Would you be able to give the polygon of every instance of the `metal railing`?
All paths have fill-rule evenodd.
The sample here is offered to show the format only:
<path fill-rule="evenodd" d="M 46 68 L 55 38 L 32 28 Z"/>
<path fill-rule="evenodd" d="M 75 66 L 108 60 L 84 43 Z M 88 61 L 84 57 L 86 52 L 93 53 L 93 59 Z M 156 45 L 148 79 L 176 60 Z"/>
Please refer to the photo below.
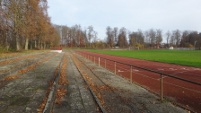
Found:
<path fill-rule="evenodd" d="M 137 83 L 142 86 L 149 87 L 149 86 L 145 84 L 147 83 L 139 82 L 144 80 L 136 79 L 134 78 L 139 77 L 135 75 L 140 75 L 147 79 L 147 81 L 151 81 L 155 80 L 157 85 L 153 85 L 153 86 L 153 90 L 152 91 L 152 87 L 148 88 L 151 91 L 155 93 L 160 95 L 160 99 L 163 100 L 164 100 L 164 95 L 167 96 L 165 97 L 173 98 L 172 97 L 168 95 L 173 95 L 174 101 L 176 97 L 176 101 L 179 100 L 180 105 L 185 108 L 194 111 L 200 111 L 201 109 L 195 105 L 201 103 L 201 83 L 193 81 L 177 76 L 158 71 L 142 67 L 131 64 L 126 63 L 110 59 L 82 52 L 78 52 L 80 55 L 107 69 L 115 73 L 115 74 L 123 76 L 128 79 L 132 84 L 133 82 Z M 176 92 L 177 88 L 183 92 L 181 93 L 180 91 L 179 94 L 184 94 L 185 91 L 185 95 L 184 98 L 180 99 L 178 99 L 178 94 L 174 94 L 174 92 Z M 199 96 L 195 100 L 195 104 L 189 103 L 188 102 L 193 100 L 187 100 L 191 97 L 191 98 L 194 96 Z M 173 87 L 175 91 L 169 90 L 165 91 L 166 93 L 164 94 L 164 93 L 164 84 L 166 89 L 170 88 L 170 86 Z M 161 90 L 159 91 L 158 92 L 157 88 L 154 88 L 155 87 L 158 87 L 158 82 L 160 85 L 158 89 Z M 136 70 L 140 70 L 141 73 L 133 71 Z M 121 70 L 125 70 L 123 71 L 121 73 Z M 149 74 L 151 74 L 152 75 L 151 77 Z M 154 79 L 152 76 L 154 76 L 155 76 Z M 185 98 L 185 97 L 189 97 L 189 98 Z M 198 103 L 196 103 L 196 102 L 200 102 Z"/>

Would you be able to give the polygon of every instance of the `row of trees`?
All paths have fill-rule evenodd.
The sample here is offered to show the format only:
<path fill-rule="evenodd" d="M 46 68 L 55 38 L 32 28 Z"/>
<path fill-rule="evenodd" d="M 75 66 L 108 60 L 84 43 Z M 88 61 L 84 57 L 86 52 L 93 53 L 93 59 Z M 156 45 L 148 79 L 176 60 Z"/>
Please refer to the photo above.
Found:
<path fill-rule="evenodd" d="M 82 29 L 80 25 L 75 25 L 71 27 L 65 26 L 61 26 L 55 25 L 55 27 L 60 35 L 61 39 L 61 44 L 70 47 L 78 47 L 99 48 L 112 48 L 116 47 L 125 48 L 131 47 L 129 48 L 138 48 L 136 49 L 143 48 L 158 48 L 165 47 L 167 48 L 171 46 L 178 47 L 185 47 L 189 48 L 195 47 L 199 49 L 201 48 L 201 33 L 199 33 L 195 31 L 183 31 L 183 32 L 179 30 L 167 31 L 167 32 L 163 34 L 162 30 L 158 29 L 152 29 L 145 31 L 140 30 L 134 31 L 132 32 L 123 27 L 119 29 L 116 27 L 113 28 L 108 26 L 106 29 L 106 35 L 105 40 L 101 40 L 97 38 L 97 33 L 94 29 L 92 25 L 84 29 Z"/>
<path fill-rule="evenodd" d="M 158 29 L 154 30 L 155 29 L 151 29 L 143 32 L 144 31 L 140 30 L 132 32 L 129 31 L 124 28 L 121 28 L 118 32 L 118 28 L 114 27 L 116 28 L 107 27 L 106 30 L 106 40 L 107 46 L 112 48 L 116 46 L 123 48 L 125 47 L 138 48 L 155 48 L 166 47 L 166 48 L 171 46 L 178 47 L 185 47 L 190 48 L 195 47 L 199 49 L 201 49 L 201 33 L 199 33 L 196 31 L 183 31 L 177 30 L 171 31 L 173 32 L 168 31 L 164 34 L 163 35 L 162 30 Z M 164 38 L 165 40 L 166 38 L 166 44 L 162 43 Z"/>
<path fill-rule="evenodd" d="M 9 49 L 13 49 L 19 51 L 23 49 L 27 50 L 36 48 L 40 49 L 44 49 L 51 46 L 58 45 L 59 43 L 59 36 L 52 24 L 50 22 L 50 18 L 48 17 L 47 8 L 47 0 L 0 0 L 0 46 L 6 48 L 7 50 Z"/>
<path fill-rule="evenodd" d="M 65 26 L 54 25 L 54 26 L 59 34 L 60 34 L 61 39 L 60 43 L 62 44 L 60 45 L 71 47 L 84 47 L 93 48 L 97 48 L 97 46 L 98 45 L 94 44 L 98 42 L 97 33 L 94 29 L 93 26 L 89 26 L 85 29 L 83 30 L 80 25 L 75 25 L 71 27 Z"/>
<path fill-rule="evenodd" d="M 161 42 L 167 42 L 163 46 L 166 47 L 174 46 L 175 47 L 195 47 L 201 50 L 201 34 L 196 31 L 183 31 L 177 30 L 171 31 L 164 33 L 159 29 L 152 29 L 145 31 L 140 30 L 134 31 L 130 31 L 123 27 L 119 29 L 117 27 L 113 28 L 109 26 L 106 29 L 106 35 L 105 40 L 101 40 L 97 38 L 98 33 L 94 30 L 93 26 L 89 26 L 83 30 L 80 25 L 75 25 L 71 27 L 66 26 L 52 25 L 48 16 L 47 9 L 47 0 L 0 0 L 0 50 L 2 47 L 7 50 L 12 49 L 19 51 L 23 49 L 27 50 L 30 49 L 44 49 L 61 44 L 66 46 L 73 47 L 78 47 L 101 48 L 112 48 L 116 47 L 125 48 L 157 48 L 162 47 Z M 167 41 L 163 41 L 164 38 Z"/>
<path fill-rule="evenodd" d="M 195 48 L 200 50 L 201 48 L 201 33 L 199 33 L 196 31 L 184 31 L 181 36 L 178 40 L 180 41 L 179 46 L 182 47 L 191 47 L 189 48 L 195 47 Z M 172 40 L 173 42 L 174 43 L 175 43 L 174 38 L 174 36 Z"/>

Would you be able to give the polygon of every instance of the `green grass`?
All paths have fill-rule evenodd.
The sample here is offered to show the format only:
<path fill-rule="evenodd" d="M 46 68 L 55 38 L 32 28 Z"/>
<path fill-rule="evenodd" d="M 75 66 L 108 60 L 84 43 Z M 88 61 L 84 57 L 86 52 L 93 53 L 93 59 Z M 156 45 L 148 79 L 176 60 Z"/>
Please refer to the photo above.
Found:
<path fill-rule="evenodd" d="M 169 63 L 174 64 L 189 66 L 197 67 L 201 67 L 201 51 L 195 50 L 138 50 L 140 51 L 136 50 L 89 50 L 87 51 L 94 52 L 104 54 L 119 56 L 126 57 L 141 59 L 153 61 Z"/>

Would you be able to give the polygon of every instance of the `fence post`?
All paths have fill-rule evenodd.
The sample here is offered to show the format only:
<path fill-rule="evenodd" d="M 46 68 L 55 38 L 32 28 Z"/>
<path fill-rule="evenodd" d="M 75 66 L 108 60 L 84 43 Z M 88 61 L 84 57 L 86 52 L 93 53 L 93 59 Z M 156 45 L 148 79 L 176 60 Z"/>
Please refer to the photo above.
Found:
<path fill-rule="evenodd" d="M 116 75 L 116 61 L 114 65 L 114 71 Z"/>
<path fill-rule="evenodd" d="M 99 56 L 98 63 L 100 67 L 100 58 Z"/>
<path fill-rule="evenodd" d="M 105 69 L 106 67 L 106 58 L 105 60 Z"/>
<path fill-rule="evenodd" d="M 130 81 L 132 84 L 132 64 L 130 67 Z"/>
<path fill-rule="evenodd" d="M 160 98 L 162 102 L 163 100 L 163 75 L 161 73 L 160 78 Z"/>

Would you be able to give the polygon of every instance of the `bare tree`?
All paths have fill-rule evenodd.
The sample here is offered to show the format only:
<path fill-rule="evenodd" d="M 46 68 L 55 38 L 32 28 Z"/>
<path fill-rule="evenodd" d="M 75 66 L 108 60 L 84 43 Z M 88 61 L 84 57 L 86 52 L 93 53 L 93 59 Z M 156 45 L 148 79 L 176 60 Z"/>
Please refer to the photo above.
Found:
<path fill-rule="evenodd" d="M 159 48 L 160 44 L 162 41 L 162 30 L 158 29 L 156 31 L 156 38 L 155 43 L 157 48 Z"/>
<path fill-rule="evenodd" d="M 130 46 L 133 47 L 137 47 L 138 49 L 143 47 L 144 45 L 144 36 L 141 30 L 136 31 L 138 32 L 133 32 L 129 34 L 129 38 Z"/>
<path fill-rule="evenodd" d="M 149 35 L 149 31 L 145 31 L 144 33 L 145 39 L 144 41 L 147 43 L 150 43 Z"/>
<path fill-rule="evenodd" d="M 93 35 L 94 34 L 93 42 L 96 42 L 98 39 L 97 40 L 98 36 L 97 38 L 98 34 L 98 32 L 94 31 Z"/>
<path fill-rule="evenodd" d="M 173 35 L 171 35 L 170 40 L 170 46 L 174 46 L 176 44 L 175 39 Z"/>
<path fill-rule="evenodd" d="M 181 34 L 179 30 L 174 30 L 172 36 L 173 34 L 173 39 L 174 37 L 176 47 L 178 47 L 180 43 L 181 38 Z"/>
<path fill-rule="evenodd" d="M 154 47 L 156 40 L 156 32 L 152 29 L 150 29 L 149 32 L 149 42 L 151 47 Z"/>
<path fill-rule="evenodd" d="M 137 42 L 140 44 L 144 44 L 144 42 L 145 38 L 144 40 L 145 37 L 142 31 L 143 30 L 138 29 L 138 36 L 137 40 L 138 38 Z"/>
<path fill-rule="evenodd" d="M 93 26 L 89 26 L 88 29 L 88 38 L 90 48 L 91 46 L 92 41 L 91 43 L 91 41 L 93 37 L 93 33 L 94 29 L 93 31 Z"/>
<path fill-rule="evenodd" d="M 115 41 L 114 40 L 115 45 L 117 45 L 118 39 L 118 28 L 116 27 L 115 26 L 113 31 L 114 35 L 114 39 Z"/>
<path fill-rule="evenodd" d="M 167 46 L 168 48 L 169 46 L 169 42 L 171 34 L 170 31 L 167 31 L 166 34 L 167 38 L 166 36 Z"/>
<path fill-rule="evenodd" d="M 126 31 L 126 27 L 125 29 L 124 27 L 120 29 L 118 37 L 118 46 L 122 48 L 128 47 L 128 44 L 126 34 L 127 34 Z"/>
<path fill-rule="evenodd" d="M 115 42 L 114 37 L 114 33 L 111 27 L 108 26 L 106 29 L 107 41 L 108 46 L 112 48 L 113 47 L 114 47 Z"/>
<path fill-rule="evenodd" d="M 188 37 L 190 33 L 189 31 L 183 31 L 181 38 L 181 42 L 180 43 L 181 47 L 188 47 L 189 41 Z"/>

